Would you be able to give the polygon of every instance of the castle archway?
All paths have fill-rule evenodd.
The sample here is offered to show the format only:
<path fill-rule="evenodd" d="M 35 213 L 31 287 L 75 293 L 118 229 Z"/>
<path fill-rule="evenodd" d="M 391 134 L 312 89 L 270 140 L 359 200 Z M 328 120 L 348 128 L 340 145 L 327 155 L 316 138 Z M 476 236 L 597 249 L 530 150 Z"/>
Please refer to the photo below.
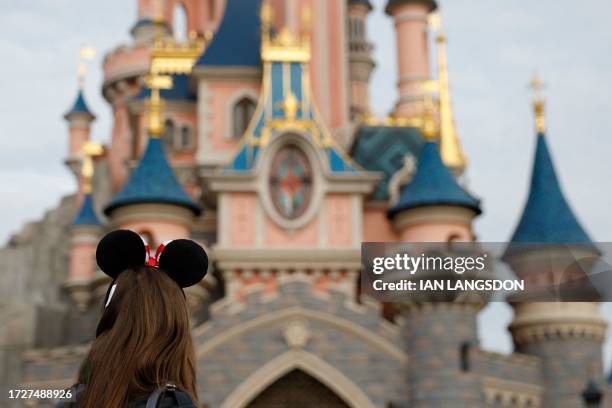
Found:
<path fill-rule="evenodd" d="M 331 390 L 315 378 L 305 373 L 301 370 L 295 369 L 277 380 L 269 386 L 252 401 L 248 403 L 247 408 L 289 407 L 296 408 L 318 407 L 335 408 L 351 408 Z"/>
<path fill-rule="evenodd" d="M 255 372 L 230 395 L 221 406 L 221 408 L 237 407 L 246 408 L 256 408 L 274 406 L 289 406 L 297 408 L 315 406 L 327 406 L 335 408 L 357 407 L 362 408 L 376 408 L 363 391 L 338 370 L 315 355 L 307 352 L 294 350 L 285 353 L 270 361 Z M 306 387 L 309 393 L 302 392 L 299 387 Z M 289 400 L 289 405 L 281 403 Z"/>

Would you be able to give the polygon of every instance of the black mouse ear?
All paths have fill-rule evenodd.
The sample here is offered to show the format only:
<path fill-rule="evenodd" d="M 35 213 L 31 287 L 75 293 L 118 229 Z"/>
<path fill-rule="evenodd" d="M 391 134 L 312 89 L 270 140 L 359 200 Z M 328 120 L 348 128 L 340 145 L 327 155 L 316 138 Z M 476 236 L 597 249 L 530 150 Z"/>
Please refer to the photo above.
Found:
<path fill-rule="evenodd" d="M 208 263 L 208 256 L 202 247 L 194 241 L 183 239 L 175 240 L 168 243 L 159 257 L 159 268 L 162 270 L 183 288 L 189 287 L 194 285 L 201 281 L 207 273 Z"/>
<path fill-rule="evenodd" d="M 96 260 L 98 265 L 103 272 L 114 279 L 122 272 L 127 269 L 145 265 L 147 253 L 145 245 L 141 237 L 137 234 L 128 230 L 117 230 L 108 234 L 99 242 L 96 252 Z"/>

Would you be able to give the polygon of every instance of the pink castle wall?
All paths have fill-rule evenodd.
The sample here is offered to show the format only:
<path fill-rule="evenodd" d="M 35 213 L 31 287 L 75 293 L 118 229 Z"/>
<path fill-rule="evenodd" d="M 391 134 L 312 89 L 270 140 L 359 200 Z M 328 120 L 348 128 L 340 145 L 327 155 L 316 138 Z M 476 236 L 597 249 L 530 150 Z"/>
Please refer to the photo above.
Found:
<path fill-rule="evenodd" d="M 87 279 L 93 277 L 93 268 L 97 244 L 95 240 L 91 242 L 76 243 L 72 245 L 69 267 L 69 280 L 78 279 Z"/>
<path fill-rule="evenodd" d="M 347 195 L 334 194 L 330 194 L 325 197 L 324 207 L 326 227 L 328 232 L 328 245 L 332 247 L 342 247 L 351 246 L 353 239 L 353 231 L 355 223 L 352 216 L 352 197 Z"/>
<path fill-rule="evenodd" d="M 237 81 L 233 80 L 223 81 L 219 81 L 215 80 L 208 83 L 209 96 L 208 105 L 209 112 L 213 112 L 208 119 L 211 130 L 209 137 L 213 151 L 233 152 L 236 148 L 241 139 L 242 135 L 235 137 L 230 137 L 232 132 L 231 128 L 232 124 L 229 117 L 232 107 L 232 103 L 237 96 L 246 93 L 255 97 L 256 102 L 261 91 L 261 84 L 259 80 L 255 82 Z"/>
<path fill-rule="evenodd" d="M 398 241 L 399 237 L 393 226 L 386 216 L 386 208 L 378 207 L 366 207 L 363 213 L 363 240 L 366 242 L 394 242 Z"/>
<path fill-rule="evenodd" d="M 257 204 L 257 196 L 253 193 L 230 193 L 228 198 L 229 206 L 228 213 L 230 245 L 234 246 L 245 247 L 253 246 L 255 243 L 255 227 L 253 215 L 254 210 Z"/>

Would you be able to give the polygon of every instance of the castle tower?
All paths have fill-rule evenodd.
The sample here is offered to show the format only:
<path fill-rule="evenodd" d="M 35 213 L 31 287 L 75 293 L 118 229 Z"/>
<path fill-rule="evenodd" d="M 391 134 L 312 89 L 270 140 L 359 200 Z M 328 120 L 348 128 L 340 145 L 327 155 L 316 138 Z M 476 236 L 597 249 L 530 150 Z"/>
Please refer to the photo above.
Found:
<path fill-rule="evenodd" d="M 347 28 L 345 22 L 348 17 L 348 4 L 347 0 L 330 1 L 326 0 L 266 0 L 273 10 L 273 16 L 272 26 L 279 30 L 284 27 L 295 33 L 303 32 L 305 28 L 301 16 L 303 8 L 307 8 L 312 15 L 309 24 L 311 53 L 309 65 L 313 96 L 317 103 L 322 119 L 329 128 L 332 134 L 348 125 L 350 120 L 350 109 L 351 91 L 349 87 L 350 75 L 348 52 L 349 43 Z"/>
<path fill-rule="evenodd" d="M 99 143 L 88 142 L 83 146 L 82 187 L 84 195 L 81 206 L 72 224 L 71 229 L 70 241 L 71 245 L 68 277 L 64 286 L 71 296 L 79 311 L 85 311 L 89 305 L 91 299 L 90 284 L 95 272 L 95 255 L 96 247 L 102 233 L 102 224 L 97 216 L 93 201 L 92 191 L 93 165 L 93 158 L 102 154 L 103 148 Z"/>
<path fill-rule="evenodd" d="M 89 108 L 85 100 L 82 88 L 79 88 L 75 101 L 70 110 L 64 116 L 69 128 L 69 143 L 68 154 L 65 163 L 78 180 L 81 174 L 81 154 L 84 146 L 89 140 L 90 136 L 91 124 L 96 118 Z"/>
<path fill-rule="evenodd" d="M 351 119 L 353 120 L 367 116 L 370 112 L 369 83 L 372 72 L 376 65 L 371 55 L 373 46 L 368 42 L 366 31 L 366 20 L 368 15 L 372 10 L 372 6 L 369 0 L 348 0 L 348 39 L 350 91 L 350 107 Z"/>
<path fill-rule="evenodd" d="M 515 315 L 509 328 L 517 351 L 538 356 L 543 360 L 544 407 L 573 406 L 583 406 L 582 394 L 591 382 L 603 390 L 602 348 L 606 327 L 604 319 L 600 316 L 598 302 L 564 302 L 555 296 L 547 302 L 511 302 Z M 537 94 L 534 102 L 537 136 L 535 155 L 529 195 L 523 213 L 504 257 L 504 261 L 510 266 L 519 278 L 524 280 L 528 291 L 532 292 L 539 287 L 556 288 L 573 263 L 580 259 L 587 273 L 600 253 L 576 218 L 561 189 L 546 141 L 544 117 L 544 100 Z M 536 77 L 532 84 L 537 91 L 541 90 L 541 83 Z"/>
<path fill-rule="evenodd" d="M 411 407 L 443 406 L 448 407 L 484 406 L 484 398 L 478 376 L 469 370 L 469 352 L 478 347 L 477 314 L 487 303 L 481 298 L 466 298 L 460 301 L 448 302 L 428 298 L 408 301 L 397 304 L 402 317 L 401 324 L 405 347 L 411 355 L 407 378 Z M 481 212 L 479 201 L 462 188 L 442 161 L 437 140 L 433 131 L 433 120 L 431 116 L 425 120 L 424 135 L 426 142 L 422 149 L 413 179 L 403 188 L 397 204 L 389 210 L 388 214 L 399 233 L 401 242 L 426 242 L 475 241 L 471 223 Z"/>
<path fill-rule="evenodd" d="M 104 211 L 114 228 L 131 230 L 142 236 L 152 249 L 168 240 L 186 238 L 190 238 L 195 217 L 200 215 L 202 210 L 185 191 L 179 182 L 165 155 L 163 144 L 160 138 L 164 131 L 163 110 L 164 102 L 160 97 L 160 89 L 172 88 L 172 80 L 170 76 L 153 74 L 148 77 L 148 85 L 151 89 L 148 117 L 149 122 L 148 129 L 149 139 L 145 150 L 137 166 L 120 192 L 109 202 Z M 209 282 L 203 282 L 186 290 L 187 298 L 192 310 L 196 310 L 208 297 Z"/>
<path fill-rule="evenodd" d="M 399 99 L 396 105 L 395 116 L 400 118 L 411 119 L 417 118 L 422 114 L 424 97 L 426 91 L 423 86 L 424 81 L 430 80 L 430 71 L 428 37 L 428 15 L 437 9 L 437 4 L 435 0 L 389 0 L 386 9 L 387 14 L 393 18 L 395 26 L 398 64 L 398 83 Z"/>
<path fill-rule="evenodd" d="M 364 198 L 374 187 L 376 177 L 362 170 L 336 146 L 328 129 L 318 112 L 310 87 L 310 31 L 307 24 L 309 13 L 305 12 L 301 35 L 295 34 L 285 27 L 273 35 L 271 10 L 268 4 L 262 7 L 261 57 L 263 61 L 263 86 L 256 111 L 229 165 L 210 178 L 211 189 L 218 197 L 218 238 L 215 254 L 218 268 L 224 276 L 227 287 L 225 296 L 239 306 L 251 288 L 264 285 L 270 295 L 278 294 L 279 284 L 294 274 L 326 292 L 331 286 L 339 286 L 349 296 L 355 296 L 355 282 L 359 268 L 359 246 L 361 242 L 360 212 Z"/>
<path fill-rule="evenodd" d="M 227 0 L 222 22 L 212 41 L 193 67 L 193 75 L 197 80 L 198 103 L 198 146 L 197 159 L 200 164 L 210 167 L 227 163 L 231 158 L 232 152 L 237 146 L 255 110 L 256 103 L 260 93 L 262 76 L 260 50 L 261 44 L 259 15 L 261 0 Z"/>

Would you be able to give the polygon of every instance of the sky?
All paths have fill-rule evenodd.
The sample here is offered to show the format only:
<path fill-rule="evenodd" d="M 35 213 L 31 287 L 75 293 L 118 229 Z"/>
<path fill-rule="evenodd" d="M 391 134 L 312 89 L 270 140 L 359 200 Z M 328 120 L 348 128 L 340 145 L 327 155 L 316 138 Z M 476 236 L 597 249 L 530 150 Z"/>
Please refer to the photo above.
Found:
<path fill-rule="evenodd" d="M 470 161 L 468 175 L 470 189 L 483 200 L 484 214 L 475 225 L 480 241 L 501 242 L 508 240 L 519 217 L 526 198 L 535 142 L 528 83 L 536 72 L 546 81 L 548 141 L 566 195 L 579 219 L 595 241 L 612 242 L 612 186 L 612 164 L 610 158 L 612 151 L 612 29 L 609 22 L 612 5 L 608 0 L 589 0 L 580 6 L 570 0 L 542 0 L 536 1 L 440 0 L 441 15 L 448 42 L 449 73 L 456 121 L 463 147 Z M 0 91 L 0 134 L 3 140 L 0 152 L 0 183 L 3 199 L 0 205 L 0 243 L 4 242 L 26 221 L 40 219 L 46 210 L 54 208 L 61 196 L 75 191 L 75 181 L 63 163 L 68 146 L 67 127 L 62 117 L 74 101 L 77 88 L 77 57 L 79 46 L 88 45 L 97 50 L 96 58 L 88 64 L 85 93 L 90 107 L 99 118 L 93 125 L 93 138 L 105 142 L 109 140 L 112 115 L 101 95 L 103 55 L 129 39 L 129 30 L 136 20 L 136 0 L 109 0 L 93 2 L 74 0 L 0 0 L 3 11 L 0 15 Z M 369 36 L 375 47 L 374 55 L 378 65 L 373 75 L 371 88 L 372 110 L 382 117 L 390 110 L 396 98 L 396 53 L 392 21 L 383 13 L 385 0 L 373 0 L 375 8 L 368 21 Z M 506 351 L 510 349 L 510 338 L 501 330 L 492 330 L 509 324 L 511 309 L 498 304 L 486 310 L 482 317 L 484 347 Z M 612 318 L 612 307 L 606 304 L 603 311 L 608 318 Z M 611 360 L 609 346 L 606 361 Z"/>

